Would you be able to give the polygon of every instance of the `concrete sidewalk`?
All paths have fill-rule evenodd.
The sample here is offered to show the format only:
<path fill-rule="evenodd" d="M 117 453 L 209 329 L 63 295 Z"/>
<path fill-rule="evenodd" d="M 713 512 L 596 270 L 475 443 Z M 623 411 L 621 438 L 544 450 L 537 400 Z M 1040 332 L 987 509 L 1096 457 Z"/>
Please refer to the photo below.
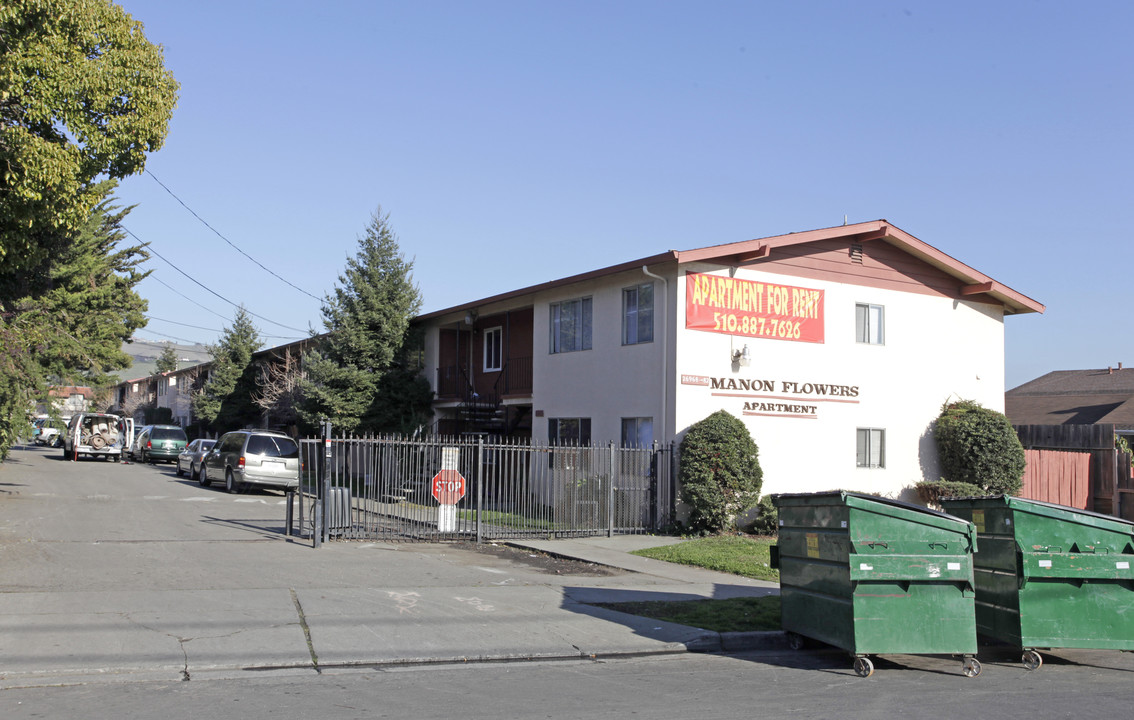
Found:
<path fill-rule="evenodd" d="M 335 668 L 429 663 L 593 657 L 780 647 L 779 633 L 720 634 L 597 608 L 592 603 L 755 596 L 779 592 L 774 584 L 627 555 L 630 550 L 673 542 L 674 538 L 628 536 L 510 543 L 519 547 L 630 571 L 613 578 L 572 577 L 569 584 L 518 584 L 499 569 L 499 580 L 449 586 L 445 581 L 384 587 L 272 587 L 241 590 L 146 590 L 0 593 L 0 688 L 99 681 L 178 680 L 247 676 L 269 672 L 320 672 Z"/>

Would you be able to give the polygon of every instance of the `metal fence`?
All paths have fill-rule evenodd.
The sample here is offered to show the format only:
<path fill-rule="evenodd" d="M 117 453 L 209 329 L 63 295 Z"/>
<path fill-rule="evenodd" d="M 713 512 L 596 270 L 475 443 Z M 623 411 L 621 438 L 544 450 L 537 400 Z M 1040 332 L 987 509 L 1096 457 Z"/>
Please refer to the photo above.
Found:
<path fill-rule="evenodd" d="M 435 541 L 482 540 L 529 537 L 560 537 L 646 533 L 666 528 L 674 519 L 675 497 L 672 447 L 624 448 L 613 446 L 559 446 L 488 437 L 407 437 L 335 438 L 325 434 L 323 438 L 300 441 L 301 477 L 299 490 L 288 501 L 287 532 L 311 537 L 316 546 L 327 540 Z"/>

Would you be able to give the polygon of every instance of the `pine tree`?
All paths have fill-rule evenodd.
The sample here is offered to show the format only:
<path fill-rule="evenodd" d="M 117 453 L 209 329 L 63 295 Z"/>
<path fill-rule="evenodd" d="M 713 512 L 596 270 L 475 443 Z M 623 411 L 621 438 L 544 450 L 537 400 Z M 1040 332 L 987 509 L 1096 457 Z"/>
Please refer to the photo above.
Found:
<path fill-rule="evenodd" d="M 254 401 L 257 368 L 252 362 L 252 355 L 263 345 L 246 309 L 240 306 L 231 326 L 226 327 L 218 344 L 208 348 L 213 360 L 211 375 L 202 388 L 193 398 L 193 410 L 197 419 L 213 430 L 220 432 L 256 424 L 260 416 L 260 411 Z"/>
<path fill-rule="evenodd" d="M 344 432 L 379 431 L 375 409 L 383 377 L 390 369 L 404 344 L 410 321 L 422 306 L 420 292 L 412 279 L 412 262 L 404 259 L 388 218 L 379 209 L 372 217 L 364 236 L 360 238 L 357 256 L 349 259 L 333 293 L 325 298 L 322 312 L 327 333 L 317 349 L 305 357 L 306 380 L 302 384 L 304 400 L 299 410 L 300 418 L 313 428 L 324 418 Z"/>
<path fill-rule="evenodd" d="M 176 352 L 170 343 L 165 343 L 161 354 L 156 361 L 156 372 L 160 374 L 177 370 L 179 360 Z"/>
<path fill-rule="evenodd" d="M 120 246 L 126 237 L 120 226 L 129 209 L 116 208 L 108 197 L 99 202 L 85 224 L 73 232 L 61 228 L 56 232 L 65 239 L 52 243 L 62 249 L 29 272 L 9 265 L 0 270 L 0 305 L 3 309 L 0 337 L 0 355 L 6 359 L 2 369 L 5 380 L 0 386 L 0 459 L 6 456 L 7 448 L 26 422 L 25 413 L 34 399 L 45 400 L 48 384 L 80 384 L 99 388 L 109 384 L 113 370 L 131 366 L 131 359 L 121 347 L 144 322 L 147 303 L 133 288 L 148 274 L 139 268 L 148 255 L 141 245 Z M 99 190 L 105 196 L 114 188 L 112 183 L 104 183 Z"/>

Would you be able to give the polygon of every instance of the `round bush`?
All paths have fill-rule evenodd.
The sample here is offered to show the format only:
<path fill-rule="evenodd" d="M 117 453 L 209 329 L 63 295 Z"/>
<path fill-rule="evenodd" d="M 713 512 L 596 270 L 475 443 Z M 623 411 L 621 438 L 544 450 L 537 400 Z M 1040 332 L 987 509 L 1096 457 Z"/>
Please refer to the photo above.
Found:
<path fill-rule="evenodd" d="M 1023 447 L 1006 416 L 970 400 L 962 400 L 945 406 L 936 423 L 935 438 L 943 479 L 952 482 L 967 483 L 979 486 L 989 494 L 1014 494 L 1020 490 L 1026 462 Z"/>
<path fill-rule="evenodd" d="M 691 427 L 682 442 L 679 471 L 683 500 L 691 507 L 690 528 L 697 532 L 717 533 L 730 529 L 735 517 L 758 502 L 762 483 L 762 472 L 758 460 L 758 449 L 747 428 L 740 420 L 721 409 Z"/>

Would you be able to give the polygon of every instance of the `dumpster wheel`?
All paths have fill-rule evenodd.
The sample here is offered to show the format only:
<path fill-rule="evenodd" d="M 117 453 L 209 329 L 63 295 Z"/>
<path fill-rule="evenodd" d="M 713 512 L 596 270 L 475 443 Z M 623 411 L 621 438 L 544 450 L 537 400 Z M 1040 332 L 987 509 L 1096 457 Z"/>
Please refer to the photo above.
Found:
<path fill-rule="evenodd" d="M 1043 663 L 1042 656 L 1035 650 L 1028 649 L 1023 652 L 1021 660 L 1025 670 L 1032 671 L 1039 669 Z"/>
<path fill-rule="evenodd" d="M 855 658 L 853 667 L 856 674 L 863 678 L 870 677 L 874 671 L 874 666 L 871 660 L 868 657 L 860 656 Z"/>
<path fill-rule="evenodd" d="M 962 669 L 962 673 L 967 677 L 971 678 L 976 677 L 981 673 L 982 667 L 979 661 L 974 657 L 968 656 L 964 658 Z"/>
<path fill-rule="evenodd" d="M 802 635 L 792 632 L 785 632 L 787 643 L 790 649 L 797 651 L 802 650 L 806 642 Z"/>

